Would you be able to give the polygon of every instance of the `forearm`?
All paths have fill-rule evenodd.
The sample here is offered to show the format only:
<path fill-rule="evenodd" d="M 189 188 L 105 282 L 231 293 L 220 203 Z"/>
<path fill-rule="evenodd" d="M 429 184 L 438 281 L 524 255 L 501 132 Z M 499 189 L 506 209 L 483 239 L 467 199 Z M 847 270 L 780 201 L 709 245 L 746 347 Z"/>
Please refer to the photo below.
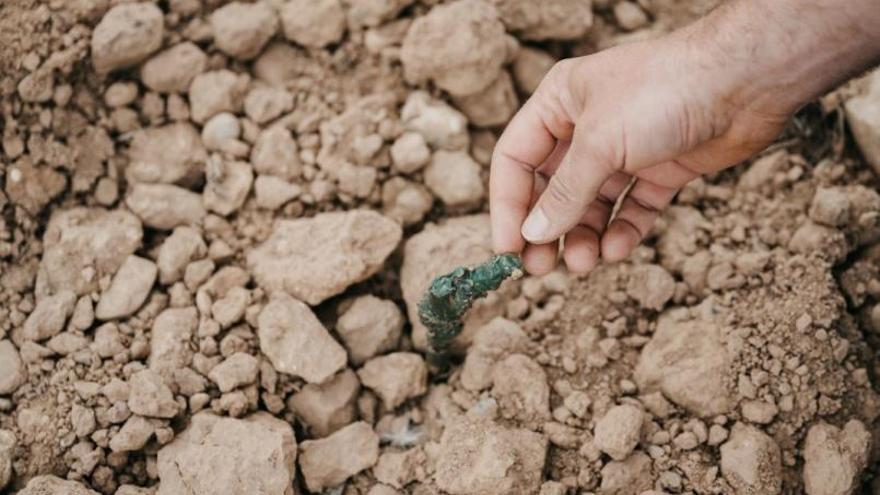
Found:
<path fill-rule="evenodd" d="M 745 108 L 760 112 L 787 114 L 853 76 L 880 62 L 880 0 L 731 0 L 679 35 L 687 44 L 700 52 L 701 64 L 717 69 L 728 78 L 716 81 L 724 97 Z"/>

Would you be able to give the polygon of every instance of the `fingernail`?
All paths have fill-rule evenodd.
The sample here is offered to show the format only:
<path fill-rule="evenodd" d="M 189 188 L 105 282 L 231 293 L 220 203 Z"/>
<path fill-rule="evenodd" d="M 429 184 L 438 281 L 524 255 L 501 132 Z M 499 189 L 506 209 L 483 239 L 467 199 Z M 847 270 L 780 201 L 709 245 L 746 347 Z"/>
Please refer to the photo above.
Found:
<path fill-rule="evenodd" d="M 531 242 L 543 240 L 549 227 L 549 221 L 547 217 L 540 208 L 535 208 L 527 218 L 522 227 L 521 232 L 523 236 L 526 240 Z"/>

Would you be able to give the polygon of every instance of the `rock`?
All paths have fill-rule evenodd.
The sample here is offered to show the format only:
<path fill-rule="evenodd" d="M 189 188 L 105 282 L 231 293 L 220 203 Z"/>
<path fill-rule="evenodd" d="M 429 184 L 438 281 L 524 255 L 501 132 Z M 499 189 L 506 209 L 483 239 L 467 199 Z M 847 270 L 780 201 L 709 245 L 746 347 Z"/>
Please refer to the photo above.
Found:
<path fill-rule="evenodd" d="M 636 452 L 622 461 L 612 461 L 605 465 L 601 471 L 602 482 L 598 493 L 605 495 L 647 495 L 653 492 L 647 492 L 653 486 L 652 463 L 651 458 L 641 452 Z"/>
<path fill-rule="evenodd" d="M 155 428 L 148 420 L 140 416 L 134 415 L 128 419 L 120 430 L 110 439 L 109 446 L 113 452 L 125 452 L 134 451 L 142 449 L 153 435 Z"/>
<path fill-rule="evenodd" d="M 596 446 L 615 460 L 621 461 L 627 458 L 639 442 L 642 425 L 645 419 L 643 411 L 636 406 L 629 404 L 625 404 L 611 407 L 597 423 L 595 427 L 594 440 Z"/>
<path fill-rule="evenodd" d="M 845 105 L 847 120 L 857 143 L 868 163 L 874 168 L 875 172 L 880 173 L 880 71 L 875 70 L 866 77 L 866 87 L 863 93 L 848 100 Z"/>
<path fill-rule="evenodd" d="M 851 248 L 844 233 L 837 229 L 825 226 L 808 220 L 797 229 L 791 237 L 788 243 L 788 249 L 794 253 L 810 255 L 817 254 L 833 264 L 837 264 L 845 259 Z"/>
<path fill-rule="evenodd" d="M 408 97 L 401 111 L 401 120 L 407 131 L 420 134 L 429 145 L 437 149 L 454 150 L 466 149 L 469 143 L 468 122 L 464 115 L 441 100 L 432 98 L 426 91 L 413 91 Z"/>
<path fill-rule="evenodd" d="M 135 215 L 123 210 L 107 210 L 100 208 L 74 208 L 67 210 L 57 211 L 52 215 L 43 238 L 44 251 L 39 270 L 37 281 L 38 292 L 55 293 L 61 291 L 72 291 L 79 295 L 87 294 L 98 289 L 98 280 L 105 276 L 112 276 L 121 265 L 141 244 L 143 233 L 141 223 Z"/>
<path fill-rule="evenodd" d="M 151 90 L 162 93 L 183 93 L 187 92 L 193 79 L 207 68 L 207 56 L 198 46 L 191 42 L 183 41 L 155 55 L 145 62 L 140 70 L 141 82 Z"/>
<path fill-rule="evenodd" d="M 0 340 L 0 395 L 11 395 L 27 380 L 27 373 L 18 351 L 11 341 L 7 340 Z M 2 474 L 2 466 L 0 466 L 0 474 Z"/>
<path fill-rule="evenodd" d="M 308 306 L 284 293 L 276 293 L 273 298 L 264 308 L 258 317 L 258 333 L 261 349 L 271 362 L 276 371 L 298 376 L 310 383 L 323 383 L 344 367 L 346 363 L 346 351 L 330 335 Z"/>
<path fill-rule="evenodd" d="M 506 355 L 523 349 L 528 340 L 526 334 L 517 323 L 501 317 L 497 317 L 478 329 L 474 335 L 472 344 L 468 349 L 467 356 L 463 365 L 460 379 L 463 387 L 468 390 L 478 392 L 492 386 L 495 366 L 498 361 Z"/>
<path fill-rule="evenodd" d="M 301 195 L 303 190 L 300 185 L 291 183 L 282 178 L 269 175 L 259 175 L 254 182 L 254 188 L 256 199 L 256 203 L 259 207 L 271 210 L 276 210 Z"/>
<path fill-rule="evenodd" d="M 72 332 L 63 332 L 53 337 L 46 343 L 46 347 L 55 353 L 62 356 L 66 356 L 88 347 L 89 341 L 84 336 L 76 334 Z"/>
<path fill-rule="evenodd" d="M 230 154 L 239 144 L 246 146 L 238 139 L 241 134 L 241 125 L 238 119 L 233 115 L 227 112 L 222 112 L 210 118 L 203 127 L 201 137 L 206 148 L 210 151 L 225 151 L 229 150 Z"/>
<path fill-rule="evenodd" d="M 416 86 L 430 79 L 440 88 L 455 96 L 464 96 L 480 92 L 496 80 L 511 51 L 512 43 L 505 33 L 505 28 L 493 6 L 482 0 L 458 0 L 451 3 L 433 7 L 427 15 L 417 18 L 410 27 L 403 42 L 400 55 L 407 81 Z"/>
<path fill-rule="evenodd" d="M 220 417 L 204 412 L 193 416 L 190 425 L 169 444 L 159 450 L 157 464 L 160 483 L 157 495 L 176 495 L 186 493 L 205 495 L 222 495 L 232 493 L 242 493 L 266 495 L 290 495 L 294 493 L 292 485 L 296 472 L 297 445 L 291 425 L 262 411 L 242 419 Z"/>
<path fill-rule="evenodd" d="M 112 323 L 106 323 L 96 328 L 94 336 L 94 340 L 90 347 L 97 355 L 105 359 L 111 358 L 124 352 L 127 348 L 123 343 L 117 326 Z"/>
<path fill-rule="evenodd" d="M 32 163 L 29 157 L 24 157 L 9 167 L 6 184 L 6 194 L 11 202 L 20 206 L 35 216 L 42 211 L 54 198 L 63 193 L 67 186 L 67 181 L 64 175 L 48 166 L 37 166 Z"/>
<path fill-rule="evenodd" d="M 508 122 L 519 108 L 519 101 L 510 74 L 503 70 L 497 80 L 481 91 L 470 95 L 454 98 L 455 106 L 464 113 L 472 124 L 479 127 L 491 127 L 504 125 Z"/>
<path fill-rule="evenodd" d="M 725 375 L 730 368 L 729 358 L 718 325 L 711 321 L 698 320 L 676 321 L 672 314 L 664 314 L 659 318 L 657 328 L 651 340 L 643 349 L 634 375 L 635 380 L 642 394 L 658 391 L 674 403 L 701 417 L 708 417 L 728 412 L 734 404 L 726 385 Z"/>
<path fill-rule="evenodd" d="M 198 230 L 185 226 L 181 226 L 174 229 L 171 235 L 167 237 L 160 247 L 157 257 L 157 265 L 159 272 L 159 279 L 162 284 L 169 285 L 182 279 L 186 265 L 193 261 L 203 258 L 207 253 L 207 246 Z"/>
<path fill-rule="evenodd" d="M 387 216 L 396 220 L 407 226 L 420 222 L 433 206 L 434 198 L 427 188 L 416 182 L 409 181 L 400 177 L 393 177 L 382 184 L 382 201 L 383 213 Z"/>
<path fill-rule="evenodd" d="M 44 297 L 39 300 L 22 327 L 20 336 L 23 341 L 41 341 L 54 336 L 62 331 L 68 318 L 72 313 L 76 303 L 76 295 L 68 290 L 51 296 Z"/>
<path fill-rule="evenodd" d="M 250 252 L 247 259 L 248 265 L 258 284 L 267 291 L 284 291 L 315 306 L 328 298 L 344 291 L 348 286 L 366 279 L 378 271 L 386 259 L 397 246 L 402 236 L 402 230 L 397 223 L 371 210 L 350 210 L 343 212 L 322 213 L 307 219 L 277 221 L 272 235 L 260 246 Z"/>
<path fill-rule="evenodd" d="M 241 320 L 244 316 L 247 306 L 250 302 L 250 292 L 245 288 L 236 286 L 229 289 L 224 296 L 213 303 L 211 313 L 214 320 L 219 324 L 222 329 L 230 328 L 234 324 Z"/>
<path fill-rule="evenodd" d="M 650 21 L 646 13 L 637 3 L 630 1 L 621 1 L 614 4 L 613 12 L 615 19 L 620 27 L 627 31 L 633 31 L 641 28 L 647 25 Z"/>
<path fill-rule="evenodd" d="M 577 40 L 583 37 L 592 25 L 592 0 L 553 0 L 538 2 L 534 2 L 527 0 L 492 0 L 491 2 L 497 9 L 501 19 L 509 31 L 516 32 L 518 37 L 523 39 L 540 41 L 545 40 Z"/>
<path fill-rule="evenodd" d="M 126 198 L 126 204 L 141 220 L 146 226 L 161 230 L 170 230 L 182 225 L 199 225 L 207 213 L 202 203 L 202 196 L 186 189 L 166 184 L 135 184 Z"/>
<path fill-rule="evenodd" d="M 238 113 L 242 107 L 243 100 L 249 84 L 249 75 L 240 75 L 228 70 L 223 69 L 201 73 L 194 77 L 189 88 L 190 109 L 192 120 L 197 123 L 202 124 L 215 115 L 222 112 Z"/>
<path fill-rule="evenodd" d="M 373 390 L 381 399 L 388 410 L 393 410 L 409 399 L 423 395 L 427 390 L 427 378 L 428 372 L 426 364 L 419 354 L 404 352 L 397 352 L 383 356 L 372 358 L 358 371 L 358 375 L 364 386 Z"/>
<path fill-rule="evenodd" d="M 357 416 L 355 404 L 360 388 L 360 384 L 357 377 L 353 371 L 347 369 L 321 385 L 308 384 L 288 399 L 288 406 L 308 427 L 311 438 L 322 438 L 353 422 Z"/>
<path fill-rule="evenodd" d="M 52 69 L 43 66 L 23 78 L 17 86 L 18 94 L 22 101 L 30 103 L 44 103 L 52 99 L 55 87 L 54 72 Z"/>
<path fill-rule="evenodd" d="M 634 266 L 630 272 L 626 290 L 628 295 L 637 301 L 642 308 L 656 311 L 660 311 L 672 297 L 675 291 L 675 280 L 663 267 L 653 264 L 640 264 Z"/>
<path fill-rule="evenodd" d="M 161 47 L 164 31 L 164 20 L 162 11 L 153 3 L 149 2 L 116 5 L 106 13 L 92 32 L 91 45 L 92 64 L 97 72 L 106 74 L 117 69 L 123 69 L 136 65 Z"/>
<path fill-rule="evenodd" d="M 268 86 L 258 86 L 249 91 L 244 100 L 244 109 L 247 116 L 253 121 L 258 124 L 264 124 L 293 109 L 294 103 L 293 96 L 287 89 Z M 279 128 L 284 129 L 280 125 Z"/>
<path fill-rule="evenodd" d="M 297 145 L 288 129 L 281 126 L 274 126 L 260 132 L 250 155 L 250 160 L 256 173 L 261 174 L 272 175 L 289 180 L 297 178 L 301 175 L 302 165 L 299 158 Z"/>
<path fill-rule="evenodd" d="M 401 312 L 394 302 L 377 298 L 371 295 L 364 295 L 353 300 L 351 304 L 340 316 L 336 325 L 336 332 L 340 337 L 348 351 L 350 361 L 356 365 L 362 364 L 372 357 L 395 349 L 400 339 L 405 321 Z"/>
<path fill-rule="evenodd" d="M 383 483 L 402 489 L 412 482 L 425 477 L 425 470 L 424 466 L 427 461 L 426 456 L 423 450 L 419 448 L 413 448 L 403 452 L 396 452 L 386 451 L 379 458 L 373 469 L 373 473 L 377 480 Z"/>
<path fill-rule="evenodd" d="M 415 347 L 421 350 L 427 350 L 427 329 L 419 322 L 417 305 L 434 277 L 442 275 L 459 266 L 472 266 L 483 262 L 493 256 L 488 215 L 482 214 L 450 219 L 439 225 L 430 224 L 408 240 L 404 249 L 404 257 L 400 280 L 403 297 L 406 303 L 409 320 L 413 326 L 412 334 Z M 476 302 L 464 319 L 465 327 L 458 341 L 461 345 L 467 344 L 476 330 L 495 317 L 504 313 L 504 300 L 508 293 L 503 286 L 500 291 L 490 293 L 487 297 Z"/>
<path fill-rule="evenodd" d="M 872 440 L 871 434 L 860 421 L 852 419 L 842 429 L 823 422 L 812 425 L 807 434 L 804 446 L 804 468 L 803 472 L 805 492 L 809 495 L 849 495 L 855 493 L 859 486 L 862 472 L 867 466 Z"/>
<path fill-rule="evenodd" d="M 131 254 L 120 267 L 107 290 L 103 293 L 95 309 L 95 317 L 100 320 L 118 319 L 132 315 L 142 306 L 150 292 L 156 279 L 158 270 L 155 264 L 151 261 Z"/>
<path fill-rule="evenodd" d="M 721 470 L 724 477 L 734 489 L 736 494 L 748 495 L 753 494 L 776 494 L 781 493 L 782 485 L 782 472 L 781 455 L 779 447 L 773 439 L 755 427 L 740 423 L 736 423 L 732 429 L 728 441 L 721 446 Z"/>
<path fill-rule="evenodd" d="M 512 67 L 513 77 L 518 88 L 523 92 L 530 95 L 536 91 L 541 82 L 555 64 L 556 60 L 553 56 L 546 52 L 532 47 L 522 47 L 518 52 Z"/>
<path fill-rule="evenodd" d="M 346 30 L 346 15 L 340 0 L 288 0 L 280 9 L 281 21 L 284 33 L 288 40 L 306 47 L 320 48 L 340 42 Z"/>
<path fill-rule="evenodd" d="M 408 174 L 416 172 L 422 168 L 429 162 L 431 154 L 423 135 L 417 132 L 406 132 L 398 137 L 390 148 L 390 152 L 394 169 L 401 173 Z"/>
<path fill-rule="evenodd" d="M 209 161 L 207 172 L 207 181 L 203 193 L 203 204 L 207 209 L 223 216 L 227 216 L 238 210 L 244 203 L 250 191 L 253 181 L 253 172 L 250 164 L 244 162 L 230 161 L 224 161 L 219 159 Z"/>
<path fill-rule="evenodd" d="M 165 383 L 160 375 L 152 370 L 146 369 L 133 374 L 129 381 L 131 391 L 128 401 L 129 410 L 134 413 L 145 417 L 162 418 L 172 418 L 179 412 L 179 408 L 170 389 Z"/>
<path fill-rule="evenodd" d="M 11 431 L 0 429 L 0 490 L 2 490 L 8 485 L 12 478 L 13 474 L 13 464 L 15 449 L 17 444 L 17 440 L 15 436 Z"/>
<path fill-rule="evenodd" d="M 88 488 L 79 482 L 61 479 L 53 475 L 41 475 L 30 479 L 26 487 L 22 490 L 18 492 L 18 495 L 99 495 L 98 493 Z"/>
<path fill-rule="evenodd" d="M 278 28 L 278 19 L 274 9 L 267 2 L 244 3 L 235 1 L 227 4 L 217 9 L 211 14 L 210 22 L 216 47 L 232 57 L 241 60 L 249 60 L 255 58 L 274 35 Z"/>
<path fill-rule="evenodd" d="M 379 453 L 379 437 L 368 423 L 361 421 L 346 426 L 324 439 L 303 442 L 301 446 L 300 465 L 308 489 L 313 492 L 320 492 L 326 489 L 338 486 L 352 476 L 373 466 L 377 461 Z"/>
<path fill-rule="evenodd" d="M 741 412 L 744 419 L 750 422 L 758 424 L 767 424 L 771 423 L 776 415 L 779 411 L 778 407 L 773 403 L 760 400 L 745 400 L 741 406 Z"/>
<path fill-rule="evenodd" d="M 849 219 L 850 214 L 851 202 L 850 198 L 842 188 L 818 188 L 814 196 L 810 207 L 809 214 L 811 219 L 820 224 L 832 227 L 840 227 L 846 224 Z"/>
<path fill-rule="evenodd" d="M 425 171 L 424 177 L 425 185 L 445 204 L 450 207 L 474 205 L 483 199 L 485 192 L 481 175 L 481 166 L 472 159 L 468 153 L 463 151 L 451 152 L 441 150 L 435 153 Z"/>
<path fill-rule="evenodd" d="M 190 123 L 174 123 L 165 126 L 142 129 L 133 132 L 128 154 L 129 164 L 125 171 L 127 179 L 131 182 L 162 183 L 170 184 L 196 182 L 204 173 L 207 154 L 197 130 Z"/>
<path fill-rule="evenodd" d="M 198 311 L 193 307 L 185 308 L 170 308 L 161 312 L 154 320 L 150 336 L 150 352 L 148 364 L 150 369 L 158 373 L 167 379 L 171 378 L 175 370 L 183 368 L 189 365 L 192 359 L 192 352 L 190 348 L 190 341 L 198 325 Z"/>
<path fill-rule="evenodd" d="M 228 392 L 245 385 L 249 385 L 256 382 L 259 369 L 259 361 L 253 356 L 243 352 L 236 352 L 220 363 L 212 368 L 208 375 L 210 379 L 216 383 L 221 392 Z"/>
<path fill-rule="evenodd" d="M 461 417 L 448 423 L 442 435 L 436 469 L 435 480 L 438 487 L 452 495 L 501 495 L 515 493 L 536 493 L 541 485 L 543 468 L 546 460 L 548 443 L 545 437 L 529 430 L 504 428 L 492 422 Z"/>
<path fill-rule="evenodd" d="M 503 414 L 505 418 L 516 418 L 523 421 L 532 421 L 550 419 L 550 391 L 546 375 L 542 367 L 530 358 L 522 354 L 512 354 L 496 363 L 493 368 L 492 381 L 493 381 L 492 396 L 497 399 Z"/>

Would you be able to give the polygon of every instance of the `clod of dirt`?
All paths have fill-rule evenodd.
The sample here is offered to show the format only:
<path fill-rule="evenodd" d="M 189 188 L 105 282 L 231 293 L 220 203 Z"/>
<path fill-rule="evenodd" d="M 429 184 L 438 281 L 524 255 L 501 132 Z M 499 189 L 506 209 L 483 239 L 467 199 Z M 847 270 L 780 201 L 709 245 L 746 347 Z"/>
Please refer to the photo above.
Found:
<path fill-rule="evenodd" d="M 405 322 L 404 316 L 394 302 L 378 298 L 372 295 L 366 295 L 355 298 L 342 313 L 337 321 L 336 332 L 340 337 L 348 351 L 351 363 L 355 365 L 361 365 L 369 359 L 380 354 L 391 351 L 397 347 Z"/>
<path fill-rule="evenodd" d="M 427 143 L 433 148 L 453 151 L 466 149 L 471 140 L 467 131 L 468 122 L 466 116 L 443 101 L 431 97 L 429 93 L 422 91 L 415 91 L 409 95 L 401 111 L 401 120 L 406 130 L 420 134 Z"/>
<path fill-rule="evenodd" d="M 657 311 L 661 310 L 674 295 L 675 287 L 675 280 L 662 266 L 651 264 L 643 264 L 634 266 L 630 272 L 627 287 L 627 294 L 637 301 L 642 308 Z"/>
<path fill-rule="evenodd" d="M 9 167 L 5 191 L 10 200 L 20 205 L 33 214 L 39 214 L 46 205 L 61 193 L 67 185 L 64 175 L 48 167 L 42 166 L 35 166 L 28 158 L 22 158 Z"/>
<path fill-rule="evenodd" d="M 383 213 L 387 216 L 401 222 L 405 227 L 420 222 L 431 209 L 434 202 L 434 198 L 427 188 L 419 183 L 409 181 L 400 177 L 395 177 L 385 182 L 382 187 L 382 193 Z"/>
<path fill-rule="evenodd" d="M 158 495 L 176 495 L 184 493 L 197 493 L 203 495 L 219 495 L 229 493 L 258 493 L 268 495 L 294 495 L 292 484 L 296 474 L 297 443 L 290 425 L 264 412 L 259 412 L 242 419 L 219 417 L 209 413 L 200 413 L 193 416 L 190 425 L 169 444 L 159 450 L 157 466 L 160 483 Z"/>
<path fill-rule="evenodd" d="M 132 182 L 163 183 L 172 184 L 180 182 L 187 183 L 196 182 L 203 175 L 207 154 L 197 130 L 190 123 L 175 123 L 159 127 L 151 127 L 133 132 L 128 154 L 130 163 L 126 169 L 126 178 Z"/>
<path fill-rule="evenodd" d="M 644 413 L 639 407 L 629 404 L 624 404 L 610 408 L 596 424 L 594 435 L 594 445 L 613 459 L 619 461 L 626 459 L 638 443 L 640 438 L 641 430 L 645 417 Z"/>
<path fill-rule="evenodd" d="M 428 370 L 424 360 L 419 354 L 406 352 L 398 352 L 370 359 L 357 373 L 363 385 L 372 390 L 381 398 L 386 408 L 391 411 L 409 399 L 423 395 L 427 390 L 427 380 Z"/>
<path fill-rule="evenodd" d="M 808 495 L 849 495 L 855 492 L 858 487 L 859 477 L 867 464 L 872 441 L 871 435 L 863 423 L 857 420 L 850 420 L 841 429 L 821 421 L 809 429 L 804 446 L 804 489 Z"/>
<path fill-rule="evenodd" d="M 727 412 L 733 405 L 733 399 L 729 394 L 724 380 L 730 364 L 726 349 L 721 337 L 721 330 L 716 323 L 700 319 L 682 320 L 674 314 L 663 314 L 658 321 L 657 329 L 649 342 L 642 351 L 634 376 L 640 390 L 644 392 L 660 391 L 673 402 L 701 417 L 707 417 Z"/>
<path fill-rule="evenodd" d="M 266 2 L 247 3 L 231 2 L 214 11 L 211 16 L 210 20 L 215 46 L 232 57 L 241 60 L 249 60 L 255 58 L 277 31 L 279 22 L 275 10 Z"/>
<path fill-rule="evenodd" d="M 356 374 L 347 368 L 323 384 L 308 384 L 289 398 L 287 404 L 308 427 L 313 438 L 320 438 L 328 436 L 343 427 L 353 422 L 356 418 L 356 400 L 361 387 Z"/>
<path fill-rule="evenodd" d="M 244 98 L 250 81 L 250 76 L 223 69 L 198 74 L 193 78 L 188 90 L 191 118 L 197 123 L 202 124 L 215 115 L 222 112 L 239 113 L 242 107 Z"/>
<path fill-rule="evenodd" d="M 79 296 L 97 289 L 99 280 L 105 276 L 112 276 L 121 265 L 141 244 L 143 234 L 141 223 L 134 215 L 123 210 L 107 210 L 100 208 L 75 208 L 56 212 L 50 220 L 43 238 L 45 252 L 41 261 L 37 281 L 38 290 L 43 293 L 54 293 L 70 289 Z"/>
<path fill-rule="evenodd" d="M 141 66 L 140 73 L 141 82 L 148 88 L 159 93 L 186 93 L 193 79 L 206 70 L 208 60 L 207 56 L 195 43 L 184 41 L 158 53 L 150 58 Z"/>
<path fill-rule="evenodd" d="M 368 423 L 360 421 L 351 424 L 320 440 L 309 440 L 301 444 L 300 466 L 308 489 L 314 492 L 321 492 L 326 489 L 338 486 L 354 475 L 376 464 L 379 454 L 379 437 Z"/>
<path fill-rule="evenodd" d="M 414 3 L 415 0 L 345 0 L 348 22 L 355 26 L 364 26 L 373 27 L 378 26 L 384 22 L 393 19 L 406 7 Z"/>
<path fill-rule="evenodd" d="M 11 480 L 13 473 L 13 467 L 14 453 L 17 443 L 15 436 L 12 432 L 5 430 L 0 430 L 0 490 L 6 487 Z"/>
<path fill-rule="evenodd" d="M 66 322 L 73 312 L 76 302 L 76 295 L 69 291 L 63 291 L 53 295 L 42 298 L 30 314 L 18 333 L 12 334 L 18 340 L 39 342 L 59 334 L 64 328 Z"/>
<path fill-rule="evenodd" d="M 146 300 L 152 288 L 157 276 L 158 269 L 152 261 L 131 254 L 123 263 L 113 278 L 108 289 L 102 294 L 94 311 L 95 317 L 100 320 L 107 320 L 116 319 L 131 315 L 141 307 Z"/>
<path fill-rule="evenodd" d="M 18 492 L 21 495 L 99 495 L 98 493 L 88 488 L 76 481 L 62 479 L 52 475 L 43 475 L 32 478 L 24 489 Z"/>
<path fill-rule="evenodd" d="M 208 376 L 217 385 L 221 392 L 229 392 L 237 388 L 255 383 L 259 372 L 259 361 L 253 356 L 243 352 L 236 352 L 212 368 Z"/>
<path fill-rule="evenodd" d="M 630 1 L 621 1 L 614 4 L 613 14 L 618 25 L 627 31 L 634 31 L 647 25 L 650 20 L 646 12 L 640 7 L 638 3 Z"/>
<path fill-rule="evenodd" d="M 184 188 L 168 184 L 134 184 L 125 200 L 126 205 L 142 221 L 145 226 L 160 230 L 171 230 L 179 226 L 188 225 L 192 226 L 200 224 L 207 213 L 203 205 L 202 196 Z"/>
<path fill-rule="evenodd" d="M 503 69 L 497 80 L 481 91 L 470 95 L 453 98 L 456 107 L 462 111 L 473 125 L 480 127 L 490 127 L 502 125 L 508 122 L 519 107 L 519 101 L 509 72 Z"/>
<path fill-rule="evenodd" d="M 310 304 L 315 305 L 334 295 L 341 293 L 349 286 L 367 278 L 380 269 L 385 260 L 397 246 L 402 236 L 401 227 L 395 222 L 371 210 L 353 210 L 345 212 L 324 213 L 308 219 L 286 220 L 277 221 L 271 236 L 260 246 L 252 250 L 247 257 L 248 265 L 257 283 L 267 291 L 284 291 Z"/>
<path fill-rule="evenodd" d="M 306 47 L 321 48 L 340 41 L 346 30 L 346 14 L 340 0 L 288 0 L 280 9 L 281 22 L 285 36 L 291 41 Z"/>
<path fill-rule="evenodd" d="M 624 460 L 610 462 L 601 469 L 601 478 L 600 493 L 611 495 L 624 495 L 635 494 L 646 495 L 655 493 L 646 491 L 653 486 L 652 463 L 650 457 L 641 452 L 635 452 Z"/>
<path fill-rule="evenodd" d="M 227 216 L 240 209 L 249 194 L 253 181 L 253 170 L 249 163 L 236 161 L 227 161 L 219 159 L 210 159 L 205 173 L 207 178 L 203 194 L 203 203 L 205 208 L 220 215 Z"/>
<path fill-rule="evenodd" d="M 189 347 L 191 339 L 196 330 L 198 323 L 198 310 L 192 306 L 185 308 L 170 308 L 163 311 L 156 317 L 153 323 L 150 340 L 149 367 L 167 379 L 171 378 L 175 370 L 184 369 L 191 363 L 193 354 Z"/>
<path fill-rule="evenodd" d="M 303 192 L 303 188 L 297 184 L 291 183 L 282 178 L 269 175 L 259 175 L 254 181 L 254 193 L 256 197 L 256 202 L 259 207 L 274 211 L 296 198 L 300 196 Z"/>
<path fill-rule="evenodd" d="M 134 413 L 142 416 L 156 418 L 171 418 L 177 415 L 180 409 L 178 404 L 174 399 L 172 392 L 161 376 L 157 372 L 147 369 L 136 373 L 129 379 L 130 393 L 128 400 L 128 407 Z"/>
<path fill-rule="evenodd" d="M 481 214 L 450 219 L 439 225 L 430 224 L 419 233 L 411 237 L 405 245 L 403 266 L 401 270 L 401 287 L 410 321 L 414 327 L 412 332 L 414 345 L 420 349 L 427 349 L 427 330 L 418 319 L 418 304 L 433 279 L 450 271 L 458 266 L 472 266 L 485 261 L 493 255 L 490 236 L 488 215 Z M 474 331 L 493 318 L 503 314 L 504 287 L 499 291 L 491 293 L 485 298 L 477 301 L 464 319 L 465 328 L 458 339 L 458 343 L 465 343 L 471 340 Z"/>
<path fill-rule="evenodd" d="M 548 53 L 541 50 L 530 47 L 522 47 L 518 52 L 513 62 L 512 69 L 514 79 L 519 90 L 526 94 L 532 94 L 538 87 L 549 71 L 556 64 L 556 59 Z"/>
<path fill-rule="evenodd" d="M 98 73 L 105 73 L 133 66 L 144 60 L 152 53 L 161 47 L 164 31 L 163 12 L 153 3 L 143 2 L 139 3 L 117 5 L 107 12 L 92 33 L 91 48 L 93 66 Z"/>
<path fill-rule="evenodd" d="M 246 94 L 244 102 L 244 112 L 251 120 L 258 124 L 265 124 L 275 119 L 284 113 L 288 112 L 294 108 L 294 96 L 284 88 L 256 85 Z"/>
<path fill-rule="evenodd" d="M 476 392 L 491 387 L 493 383 L 494 370 L 497 362 L 502 358 L 507 355 L 524 349 L 528 339 L 521 327 L 516 323 L 498 316 L 474 332 L 473 342 L 468 349 L 467 354 L 461 373 L 461 383 L 464 388 Z"/>
<path fill-rule="evenodd" d="M 730 484 L 738 495 L 752 495 L 780 493 L 782 486 L 782 461 L 779 446 L 772 438 L 757 428 L 741 423 L 736 423 L 732 428 L 729 439 L 720 447 L 721 455 L 720 465 L 723 476 Z"/>
<path fill-rule="evenodd" d="M 492 379 L 493 387 L 491 391 L 492 396 L 497 400 L 502 416 L 507 419 L 516 419 L 527 424 L 545 420 L 550 418 L 550 388 L 547 382 L 546 374 L 539 364 L 527 356 L 520 354 L 511 354 L 494 365 L 492 372 Z"/>
<path fill-rule="evenodd" d="M 880 174 L 880 70 L 875 70 L 868 76 L 863 94 L 848 99 L 845 106 L 847 119 L 854 136 L 866 160 Z"/>
<path fill-rule="evenodd" d="M 109 445 L 112 452 L 128 452 L 142 449 L 153 435 L 155 430 L 153 424 L 148 420 L 140 416 L 133 415 L 127 419 L 122 427 L 110 440 Z"/>
<path fill-rule="evenodd" d="M 592 0 L 553 0 L 538 2 L 527 0 L 490 0 L 497 8 L 502 20 L 509 30 L 517 33 L 518 37 L 530 40 L 572 40 L 581 38 L 593 24 Z"/>
<path fill-rule="evenodd" d="M 10 395 L 16 391 L 21 384 L 25 381 L 27 376 L 25 368 L 21 360 L 18 349 L 8 340 L 0 340 L 0 395 Z"/>
<path fill-rule="evenodd" d="M 373 474 L 379 482 L 398 488 L 402 489 L 410 483 L 426 477 L 424 467 L 427 462 L 425 453 L 422 449 L 417 447 L 403 452 L 397 452 L 387 451 L 380 456 L 378 461 L 373 470 Z"/>
<path fill-rule="evenodd" d="M 481 166 L 474 161 L 468 153 L 461 151 L 452 152 L 440 150 L 434 154 L 424 173 L 425 185 L 446 205 L 450 207 L 463 207 L 476 204 L 483 198 L 485 193 L 481 175 Z"/>
<path fill-rule="evenodd" d="M 258 332 L 261 349 L 277 371 L 301 377 L 310 383 L 323 383 L 346 365 L 347 357 L 344 348 L 333 338 L 307 305 L 282 292 L 275 294 L 272 300 L 263 308 L 258 320 Z"/>
<path fill-rule="evenodd" d="M 423 135 L 417 132 L 406 132 L 399 136 L 390 149 L 390 152 L 394 169 L 405 174 L 409 174 L 414 173 L 423 168 L 429 161 L 431 156 L 431 152 Z"/>
<path fill-rule="evenodd" d="M 190 227 L 183 226 L 175 228 L 171 235 L 166 238 L 159 249 L 156 263 L 158 268 L 160 284 L 169 285 L 182 279 L 186 267 L 190 262 L 203 258 L 207 253 L 207 246 L 199 231 Z"/>
<path fill-rule="evenodd" d="M 281 126 L 273 126 L 261 132 L 257 138 L 251 152 L 250 159 L 256 173 L 276 176 L 285 179 L 294 179 L 300 176 L 302 169 L 302 164 L 299 158 L 297 145 L 290 132 Z"/>
<path fill-rule="evenodd" d="M 436 469 L 435 480 L 439 488 L 453 495 L 468 495 L 472 494 L 499 495 L 513 493 L 536 493 L 541 485 L 541 475 L 546 459 L 548 442 L 544 436 L 529 430 L 502 427 L 490 421 L 460 417 L 448 422 L 442 436 Z"/>
<path fill-rule="evenodd" d="M 451 3 L 434 7 L 427 15 L 417 18 L 412 24 L 403 42 L 400 55 L 408 82 L 415 84 L 430 80 L 454 96 L 467 96 L 484 90 L 498 78 L 503 64 L 510 58 L 516 43 L 505 34 L 505 28 L 495 8 L 484 0 L 458 0 Z"/>

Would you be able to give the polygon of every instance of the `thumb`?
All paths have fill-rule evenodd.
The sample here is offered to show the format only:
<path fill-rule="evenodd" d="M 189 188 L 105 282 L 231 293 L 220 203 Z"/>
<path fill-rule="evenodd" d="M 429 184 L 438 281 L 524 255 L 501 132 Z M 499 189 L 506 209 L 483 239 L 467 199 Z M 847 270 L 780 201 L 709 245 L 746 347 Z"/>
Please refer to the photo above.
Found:
<path fill-rule="evenodd" d="M 595 199 L 601 187 L 614 172 L 614 140 L 586 137 L 576 126 L 570 148 L 555 173 L 551 177 L 548 184 L 523 224 L 521 231 L 524 238 L 532 244 L 545 244 L 557 240 L 579 223 L 588 207 Z"/>

